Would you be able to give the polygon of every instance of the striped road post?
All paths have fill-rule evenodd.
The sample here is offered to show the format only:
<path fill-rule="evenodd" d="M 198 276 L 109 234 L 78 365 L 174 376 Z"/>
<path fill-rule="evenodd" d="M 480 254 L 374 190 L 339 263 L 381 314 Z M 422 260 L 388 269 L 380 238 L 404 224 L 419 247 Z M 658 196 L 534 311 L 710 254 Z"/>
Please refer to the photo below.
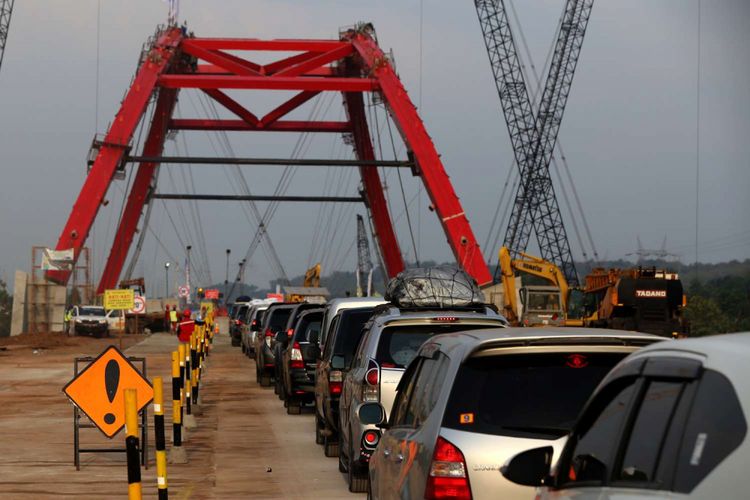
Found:
<path fill-rule="evenodd" d="M 141 500 L 142 494 L 140 464 L 139 437 L 138 436 L 139 428 L 137 412 L 137 393 L 135 389 L 125 389 L 124 393 L 125 411 L 126 446 L 128 488 L 128 500 Z"/>
<path fill-rule="evenodd" d="M 155 452 L 157 478 L 158 500 L 168 500 L 166 443 L 165 434 L 163 403 L 163 383 L 161 377 L 154 377 L 153 381 L 154 391 L 154 422 L 155 442 L 156 454 Z M 173 365 L 176 360 L 175 352 L 173 354 Z"/>
<path fill-rule="evenodd" d="M 182 406 L 183 398 L 181 374 L 185 370 L 179 366 L 183 360 L 180 354 L 184 349 L 180 344 L 180 350 L 172 352 L 172 410 L 173 432 L 173 444 L 169 454 L 169 463 L 176 464 L 180 464 L 187 463 L 187 457 L 186 452 L 182 445 L 183 438 L 182 425 Z M 158 463 L 157 465 L 157 474 L 158 472 Z"/>

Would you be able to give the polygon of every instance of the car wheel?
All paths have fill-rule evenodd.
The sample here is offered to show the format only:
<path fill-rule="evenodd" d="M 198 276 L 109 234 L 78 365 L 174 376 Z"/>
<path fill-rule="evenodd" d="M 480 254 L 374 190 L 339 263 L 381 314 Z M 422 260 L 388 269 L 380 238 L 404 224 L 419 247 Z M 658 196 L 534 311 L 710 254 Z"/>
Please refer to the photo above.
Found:
<path fill-rule="evenodd" d="M 338 441 L 334 441 L 331 436 L 324 436 L 324 453 L 326 457 L 338 457 L 339 451 L 339 445 Z"/>
<path fill-rule="evenodd" d="M 271 383 L 271 379 L 270 375 L 265 374 L 261 374 L 260 379 L 260 383 L 261 387 L 270 387 Z"/>
<path fill-rule="evenodd" d="M 315 413 L 315 438 L 316 444 L 322 445 L 324 442 L 324 438 L 321 432 L 322 428 L 322 424 L 319 417 L 317 413 L 317 409 L 314 409 Z"/>
<path fill-rule="evenodd" d="M 232 337 L 231 344 L 233 347 L 237 347 L 240 346 L 240 341 L 234 337 Z"/>
<path fill-rule="evenodd" d="M 350 442 L 349 450 L 348 471 L 348 483 L 349 491 L 353 493 L 362 493 L 368 490 L 369 477 L 363 476 L 356 474 L 352 465 L 353 450 Z"/>
<path fill-rule="evenodd" d="M 367 500 L 373 500 L 372 490 L 372 486 L 370 481 L 368 481 L 367 492 Z"/>
<path fill-rule="evenodd" d="M 287 407 L 287 413 L 291 415 L 300 415 L 301 413 L 301 404 L 297 401 L 292 400 L 288 402 Z"/>
<path fill-rule="evenodd" d="M 241 344 L 241 350 L 243 354 L 246 354 L 247 352 L 246 348 L 244 344 Z"/>

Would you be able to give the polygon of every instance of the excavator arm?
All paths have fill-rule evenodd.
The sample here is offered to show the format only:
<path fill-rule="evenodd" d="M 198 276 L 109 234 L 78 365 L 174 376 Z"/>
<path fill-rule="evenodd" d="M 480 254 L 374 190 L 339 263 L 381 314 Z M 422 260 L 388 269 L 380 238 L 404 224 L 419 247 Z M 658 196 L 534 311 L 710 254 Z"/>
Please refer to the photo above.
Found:
<path fill-rule="evenodd" d="M 511 324 L 517 323 L 519 319 L 517 312 L 517 297 L 515 285 L 515 274 L 513 264 L 509 250 L 506 246 L 501 246 L 499 253 L 499 261 L 502 278 L 503 289 L 504 311 L 506 317 Z"/>

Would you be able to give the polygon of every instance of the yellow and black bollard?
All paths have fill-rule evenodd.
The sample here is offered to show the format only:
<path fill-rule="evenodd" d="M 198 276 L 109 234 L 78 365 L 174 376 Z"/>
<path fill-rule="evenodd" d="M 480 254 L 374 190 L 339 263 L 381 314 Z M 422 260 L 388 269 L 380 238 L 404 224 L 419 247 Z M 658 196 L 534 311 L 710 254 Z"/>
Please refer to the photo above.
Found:
<path fill-rule="evenodd" d="M 175 464 L 187 463 L 187 458 L 185 450 L 182 445 L 183 440 L 182 417 L 182 392 L 180 375 L 181 371 L 180 364 L 181 359 L 182 345 L 179 350 L 172 353 L 172 410 L 173 432 L 173 445 L 169 454 L 169 462 Z"/>
<path fill-rule="evenodd" d="M 142 496 L 140 466 L 140 461 L 139 440 L 138 436 L 139 428 L 137 410 L 137 393 L 135 389 L 125 389 L 124 393 L 125 413 L 126 443 L 127 470 L 128 484 L 128 500 L 140 500 Z"/>
<path fill-rule="evenodd" d="M 163 385 L 161 377 L 154 377 L 153 381 L 154 395 L 154 415 L 155 451 L 157 479 L 158 500 L 168 500 L 167 469 L 166 444 L 165 434 L 163 404 Z M 176 360 L 175 352 L 173 354 L 173 365 Z"/>
<path fill-rule="evenodd" d="M 185 378 L 185 387 L 184 391 L 186 404 L 186 414 L 183 420 L 183 428 L 188 429 L 192 429 L 197 427 L 197 422 L 195 418 L 199 410 L 195 405 L 194 388 L 196 382 L 196 373 L 195 338 L 195 331 L 191 335 L 190 340 L 186 347 Z"/>

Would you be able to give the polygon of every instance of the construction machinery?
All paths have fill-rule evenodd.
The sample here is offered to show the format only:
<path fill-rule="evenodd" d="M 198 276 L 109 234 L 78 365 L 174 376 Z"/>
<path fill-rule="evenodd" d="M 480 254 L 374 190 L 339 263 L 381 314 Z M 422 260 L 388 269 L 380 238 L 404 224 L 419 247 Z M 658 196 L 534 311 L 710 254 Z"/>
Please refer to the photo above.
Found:
<path fill-rule="evenodd" d="M 321 274 L 322 268 L 319 262 L 306 271 L 303 283 L 301 287 L 291 286 L 283 286 L 285 302 L 301 302 L 324 303 L 330 294 L 326 288 L 320 286 Z"/>
<path fill-rule="evenodd" d="M 147 299 L 145 283 L 145 279 L 142 277 L 131 279 L 120 281 L 118 288 L 123 289 L 133 289 L 135 297 L 143 297 L 145 305 L 145 311 L 141 313 L 136 313 L 133 311 L 127 311 L 124 315 L 125 323 L 124 328 L 127 333 L 139 333 L 146 328 L 152 331 L 168 331 L 168 327 L 165 323 L 165 307 L 168 303 L 171 307 L 176 307 L 178 303 L 174 300 L 164 299 Z"/>
<path fill-rule="evenodd" d="M 595 299 L 595 312 L 584 320 L 584 326 L 632 330 L 667 336 L 681 336 L 688 333 L 689 327 L 683 315 L 686 300 L 679 274 L 653 267 L 649 268 L 638 267 L 630 269 L 611 269 L 595 268 L 586 278 L 585 295 Z"/>
<path fill-rule="evenodd" d="M 509 248 L 502 246 L 499 252 L 499 267 L 502 279 L 500 284 L 484 289 L 487 301 L 493 303 L 502 309 L 509 322 L 515 326 L 538 326 L 542 325 L 565 326 L 568 319 L 568 307 L 570 291 L 568 283 L 560 269 L 555 265 L 545 260 L 522 252 L 519 259 L 512 259 Z M 537 277 L 549 283 L 548 285 L 523 284 L 524 276 L 517 276 L 517 271 Z"/>

